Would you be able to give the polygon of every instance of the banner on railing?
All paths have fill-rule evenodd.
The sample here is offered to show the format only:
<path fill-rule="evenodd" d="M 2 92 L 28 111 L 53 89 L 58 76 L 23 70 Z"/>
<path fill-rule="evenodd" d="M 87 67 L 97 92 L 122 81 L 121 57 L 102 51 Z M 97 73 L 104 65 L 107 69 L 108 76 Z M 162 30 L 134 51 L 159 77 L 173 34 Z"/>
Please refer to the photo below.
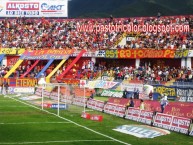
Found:
<path fill-rule="evenodd" d="M 131 83 L 122 83 L 121 85 L 121 89 L 123 92 L 126 88 L 127 91 L 133 91 L 138 90 L 139 92 L 143 92 L 143 89 L 144 85 L 143 84 Z"/>
<path fill-rule="evenodd" d="M 167 114 L 173 115 L 175 116 L 189 118 L 193 118 L 193 104 L 190 106 L 183 106 L 175 104 L 169 103 L 170 104 L 166 106 L 164 110 L 164 113 Z"/>
<path fill-rule="evenodd" d="M 76 97 L 74 98 L 73 99 L 73 104 L 79 106 L 86 106 L 87 99 L 83 97 Z"/>
<path fill-rule="evenodd" d="M 176 88 L 176 94 L 178 98 L 178 101 L 183 102 L 193 102 L 193 88 Z"/>
<path fill-rule="evenodd" d="M 110 50 L 106 50 L 105 53 L 105 57 L 108 58 L 125 58 L 123 59 L 132 58 L 132 59 L 139 58 L 137 59 L 144 58 L 180 58 L 187 57 L 189 51 L 187 50 L 177 50 L 179 51 L 167 49 L 168 50 L 158 50 L 152 49 L 148 48 L 150 49 L 122 49 Z"/>
<path fill-rule="evenodd" d="M 86 87 L 91 88 L 96 88 L 109 89 L 113 87 L 119 83 L 117 82 L 109 81 L 97 80 L 95 81 L 89 81 L 86 86 Z"/>
<path fill-rule="evenodd" d="M 140 122 L 142 123 L 151 125 L 153 117 L 153 112 L 151 111 L 141 110 L 137 108 L 128 108 L 127 112 L 126 110 L 126 114 L 125 118 L 128 119 Z"/>
<path fill-rule="evenodd" d="M 0 48 L 0 54 L 13 55 L 19 55 L 25 52 L 25 49 L 21 48 L 17 49 L 19 48 L 15 49 L 17 48 Z"/>
<path fill-rule="evenodd" d="M 188 134 L 190 123 L 191 125 L 191 119 L 179 117 L 166 114 L 159 113 L 158 112 L 154 118 L 153 126 L 155 126 L 160 127 L 165 129 L 174 131 L 179 132 L 184 134 Z"/>
<path fill-rule="evenodd" d="M 87 108 L 94 109 L 92 110 L 97 110 L 102 112 L 105 104 L 104 101 L 97 100 L 93 99 L 89 99 L 87 102 Z"/>
<path fill-rule="evenodd" d="M 19 58 L 23 60 L 25 59 L 30 60 L 40 60 L 55 59 L 61 60 L 62 59 L 67 59 L 69 56 L 70 55 L 74 52 L 74 49 L 64 49 L 58 50 L 47 49 L 43 50 L 37 50 L 29 51 L 25 51 L 21 57 Z"/>
<path fill-rule="evenodd" d="M 9 85 L 9 87 L 35 87 L 38 83 L 37 79 L 25 78 L 15 78 L 17 79 L 13 78 L 9 78 L 3 79 L 5 78 L 0 78 L 0 84 L 5 83 L 3 82 L 7 82 Z"/>
<path fill-rule="evenodd" d="M 125 106 L 116 104 L 108 103 L 104 105 L 104 112 L 110 114 L 121 117 L 124 117 L 125 113 Z"/>
<path fill-rule="evenodd" d="M 154 86 L 154 92 L 158 93 L 162 95 L 165 94 L 163 95 L 172 96 L 176 96 L 176 89 L 173 87 L 162 86 L 158 85 L 160 86 Z"/>
<path fill-rule="evenodd" d="M 122 91 L 112 90 L 106 90 L 104 89 L 100 95 L 100 96 L 113 97 L 118 98 L 122 98 L 123 96 L 123 92 Z"/>

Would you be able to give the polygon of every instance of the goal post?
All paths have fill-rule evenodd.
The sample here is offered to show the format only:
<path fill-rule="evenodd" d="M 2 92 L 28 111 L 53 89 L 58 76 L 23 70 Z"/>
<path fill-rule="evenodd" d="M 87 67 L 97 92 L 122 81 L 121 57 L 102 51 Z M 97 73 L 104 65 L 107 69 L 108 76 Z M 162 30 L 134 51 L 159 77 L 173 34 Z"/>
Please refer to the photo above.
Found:
<path fill-rule="evenodd" d="M 63 83 L 47 83 L 43 89 L 42 90 L 42 109 L 46 109 L 58 115 L 59 117 L 61 112 L 65 112 L 65 110 L 73 112 L 79 112 L 81 113 L 86 111 L 86 104 L 88 97 L 89 99 L 90 94 L 88 93 L 89 91 L 88 89 L 84 87 L 80 87 L 79 85 L 71 85 Z"/>

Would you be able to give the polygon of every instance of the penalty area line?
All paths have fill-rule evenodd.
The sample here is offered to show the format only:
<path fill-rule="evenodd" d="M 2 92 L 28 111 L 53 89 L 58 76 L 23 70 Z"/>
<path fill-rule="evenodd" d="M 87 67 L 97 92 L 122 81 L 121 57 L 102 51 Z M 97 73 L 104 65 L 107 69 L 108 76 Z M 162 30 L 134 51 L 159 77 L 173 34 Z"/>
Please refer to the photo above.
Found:
<path fill-rule="evenodd" d="M 29 106 L 30 106 L 38 110 L 40 110 L 52 115 L 56 116 L 57 117 L 72 123 L 75 124 L 75 125 L 85 129 L 92 132 L 102 136 L 110 139 L 114 141 L 118 142 L 122 144 L 128 145 L 132 145 L 131 144 L 124 142 L 120 140 L 116 139 L 112 137 L 96 131 L 85 126 L 79 124 L 73 121 L 63 117 L 59 116 L 56 114 L 50 112 L 46 110 L 42 110 L 42 109 L 35 106 L 22 101 L 11 97 L 7 97 L 9 98 L 16 101 L 26 105 Z"/>

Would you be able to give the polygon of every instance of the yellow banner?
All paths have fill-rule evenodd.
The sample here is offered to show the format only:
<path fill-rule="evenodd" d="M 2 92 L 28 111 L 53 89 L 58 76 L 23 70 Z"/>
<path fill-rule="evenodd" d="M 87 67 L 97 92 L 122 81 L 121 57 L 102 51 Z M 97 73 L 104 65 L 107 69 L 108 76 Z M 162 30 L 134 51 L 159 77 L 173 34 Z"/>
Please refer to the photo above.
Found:
<path fill-rule="evenodd" d="M 25 49 L 21 48 L 17 49 L 19 48 L 15 49 L 17 48 L 0 48 L 0 54 L 14 55 L 19 55 L 24 53 L 25 51 Z"/>

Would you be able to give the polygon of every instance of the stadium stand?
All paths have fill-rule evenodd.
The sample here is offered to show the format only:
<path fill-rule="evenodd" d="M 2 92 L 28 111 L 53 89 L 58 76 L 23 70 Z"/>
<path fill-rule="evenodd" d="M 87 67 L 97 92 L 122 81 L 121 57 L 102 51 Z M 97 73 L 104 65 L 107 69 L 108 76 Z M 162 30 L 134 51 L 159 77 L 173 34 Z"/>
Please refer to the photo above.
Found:
<path fill-rule="evenodd" d="M 77 50 L 86 49 L 87 51 L 91 51 L 109 49 L 119 49 L 123 48 L 132 49 L 136 49 L 140 48 L 144 49 L 148 48 L 157 49 L 193 49 L 193 14 L 188 16 L 172 16 L 150 17 L 117 18 L 109 19 L 110 18 L 102 19 L 49 19 L 41 18 L 37 19 L 24 17 L 8 19 L 9 18 L 0 19 L 0 48 L 23 48 L 32 50 L 52 48 L 53 49 L 61 49 L 66 48 L 70 49 L 74 48 Z M 179 82 L 192 82 L 192 68 L 177 68 L 169 66 L 159 67 L 161 66 L 148 66 L 143 64 L 137 68 L 130 66 L 118 66 L 114 65 L 110 66 L 99 64 L 101 65 L 93 65 L 93 68 L 80 66 L 74 72 L 72 68 L 73 77 L 79 79 L 83 78 L 92 79 L 101 76 L 101 78 L 112 77 L 116 80 L 123 79 L 121 80 L 127 79 L 135 81 L 137 80 L 146 82 L 150 81 L 161 82 L 166 82 L 174 79 Z M 132 22 L 136 24 L 148 24 L 173 25 L 177 24 L 181 25 L 186 24 L 190 26 L 190 32 L 175 32 L 169 33 L 159 32 L 161 33 L 140 32 L 137 36 L 124 46 L 117 45 L 117 43 L 125 34 L 122 32 L 97 32 L 99 33 L 81 32 L 77 32 L 77 24 L 84 25 L 90 25 L 99 24 L 103 25 L 108 24 L 128 24 Z M 18 68 L 12 77 L 19 77 L 29 66 L 25 65 Z M 11 66 L 2 66 L 0 69 L 0 74 L 2 78 Z M 37 66 L 28 77 L 33 77 L 41 70 L 41 66 Z M 63 70 L 59 70 L 56 75 L 59 75 Z M 72 78 L 72 75 L 66 77 Z M 129 32 L 127 35 L 131 35 Z"/>

